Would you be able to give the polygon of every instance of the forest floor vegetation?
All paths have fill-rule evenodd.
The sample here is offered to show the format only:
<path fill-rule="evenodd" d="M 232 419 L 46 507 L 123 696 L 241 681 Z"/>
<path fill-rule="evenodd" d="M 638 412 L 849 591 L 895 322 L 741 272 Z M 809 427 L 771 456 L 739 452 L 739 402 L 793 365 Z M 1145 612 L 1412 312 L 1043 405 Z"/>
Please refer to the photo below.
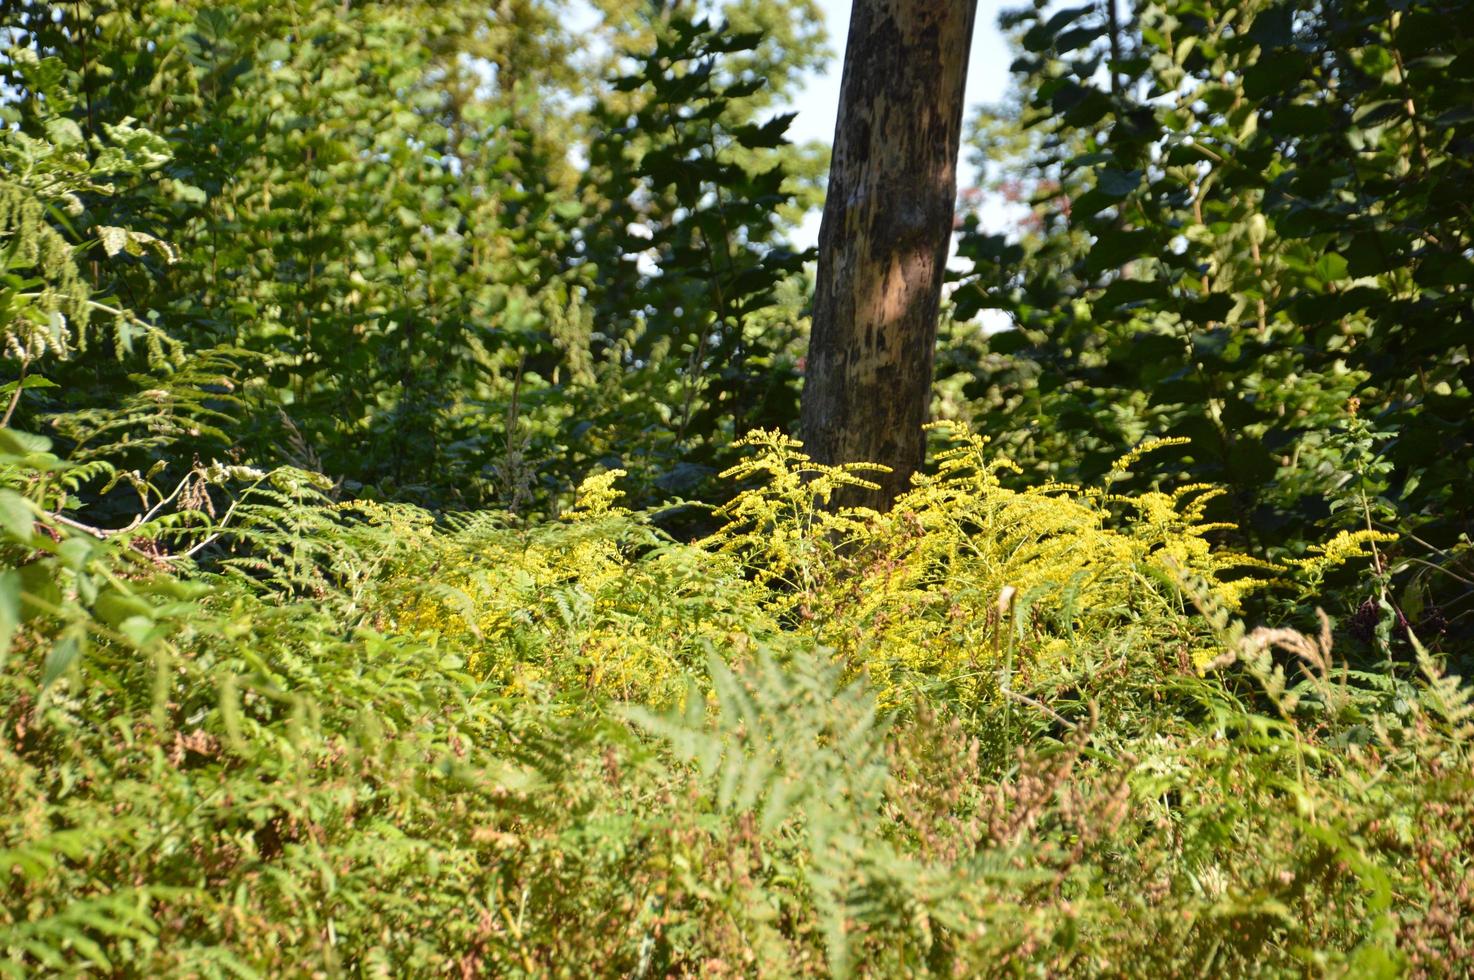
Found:
<path fill-rule="evenodd" d="M 923 975 L 1152 973 L 1451 975 L 1474 953 L 1474 703 L 1427 652 L 1380 670 L 1352 669 L 1335 654 L 1332 627 L 1246 631 L 1231 615 L 1247 588 L 1282 588 L 1315 569 L 1273 569 L 1212 547 L 1200 513 L 1205 487 L 1135 495 L 1063 486 L 1008 491 L 982 439 L 954 428 L 932 472 L 887 515 L 824 506 L 867 468 L 817 466 L 784 436 L 755 433 L 730 478 L 740 487 L 714 536 L 684 544 L 619 505 L 617 471 L 594 476 L 562 518 L 532 522 L 490 512 L 439 518 L 409 505 L 333 502 L 322 479 L 301 470 L 213 475 L 252 479 L 217 520 L 204 520 L 209 474 L 175 506 L 115 533 L 57 518 L 57 502 L 97 471 L 62 462 L 38 438 L 4 430 L 0 594 L 0 781 L 3 972 L 17 977 L 74 971 L 261 976 L 317 971 L 389 975 Z M 1367 540 L 1326 548 L 1325 562 L 1355 558 Z"/>

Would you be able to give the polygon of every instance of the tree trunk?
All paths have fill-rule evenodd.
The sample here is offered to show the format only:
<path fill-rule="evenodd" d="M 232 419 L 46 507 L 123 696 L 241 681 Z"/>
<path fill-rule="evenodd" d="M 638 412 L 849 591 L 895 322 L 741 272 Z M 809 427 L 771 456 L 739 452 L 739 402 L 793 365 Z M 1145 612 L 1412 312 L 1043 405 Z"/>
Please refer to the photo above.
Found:
<path fill-rule="evenodd" d="M 808 453 L 823 463 L 867 461 L 887 464 L 893 472 L 874 477 L 883 489 L 857 502 L 887 508 L 923 461 L 941 288 L 953 225 L 965 79 L 977 0 L 855 0 L 848 36 L 827 197 L 821 226 L 812 329 L 801 409 L 803 435 Z"/>

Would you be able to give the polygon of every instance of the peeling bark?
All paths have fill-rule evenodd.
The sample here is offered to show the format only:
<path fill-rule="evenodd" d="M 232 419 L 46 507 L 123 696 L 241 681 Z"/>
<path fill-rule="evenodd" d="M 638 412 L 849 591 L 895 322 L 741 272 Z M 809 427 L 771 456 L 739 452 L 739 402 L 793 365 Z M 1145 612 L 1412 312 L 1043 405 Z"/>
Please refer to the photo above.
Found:
<path fill-rule="evenodd" d="M 828 190 L 821 227 L 813 322 L 802 403 L 802 426 L 807 452 L 823 463 L 866 461 L 888 464 L 893 472 L 875 477 L 883 489 L 858 502 L 885 508 L 906 487 L 925 454 L 924 424 L 929 409 L 940 294 L 953 223 L 965 80 L 977 0 L 855 0 L 848 37 Z"/>

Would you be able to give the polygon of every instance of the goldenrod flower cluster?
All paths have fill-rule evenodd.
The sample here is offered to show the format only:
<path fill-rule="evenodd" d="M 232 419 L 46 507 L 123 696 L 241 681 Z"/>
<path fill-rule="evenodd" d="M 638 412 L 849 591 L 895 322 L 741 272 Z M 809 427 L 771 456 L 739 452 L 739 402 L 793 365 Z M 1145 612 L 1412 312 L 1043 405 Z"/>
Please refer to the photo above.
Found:
<path fill-rule="evenodd" d="M 1199 668 L 1220 651 L 1179 583 L 1206 590 L 1215 607 L 1236 611 L 1245 594 L 1290 571 L 1214 545 L 1213 533 L 1232 526 L 1207 520 L 1206 507 L 1221 491 L 1204 484 L 1133 494 L 1114 493 L 1110 485 L 1141 455 L 1169 442 L 1146 445 L 1120 462 L 1102 489 L 1052 483 L 1016 491 L 1000 479 L 1014 465 L 987 452 L 987 440 L 961 425 L 941 426 L 950 446 L 938 455 L 934 474 L 919 478 L 888 513 L 834 505 L 846 487 L 868 487 L 869 465 L 824 466 L 810 459 L 797 441 L 776 432 L 756 432 L 744 440 L 752 453 L 724 477 L 749 486 L 719 511 L 728 523 L 707 539 L 684 544 L 664 538 L 618 503 L 620 470 L 594 475 L 581 486 L 578 504 L 560 521 L 530 531 L 483 516 L 448 534 L 420 537 L 426 548 L 396 573 L 400 584 L 384 593 L 404 595 L 404 578 L 420 578 L 412 600 L 392 610 L 395 628 L 434 635 L 442 645 L 465 650 L 469 670 L 519 691 L 585 689 L 616 698 L 671 703 L 684 697 L 684 680 L 710 651 L 735 660 L 755 641 L 786 632 L 828 649 L 855 673 L 866 672 L 884 702 L 901 703 L 918 687 L 944 682 L 970 697 L 995 697 L 999 687 L 1034 672 L 1075 670 L 1104 649 L 1174 649 Z M 1356 557 L 1373 538 L 1364 533 L 1340 535 L 1297 566 L 1304 573 Z"/>

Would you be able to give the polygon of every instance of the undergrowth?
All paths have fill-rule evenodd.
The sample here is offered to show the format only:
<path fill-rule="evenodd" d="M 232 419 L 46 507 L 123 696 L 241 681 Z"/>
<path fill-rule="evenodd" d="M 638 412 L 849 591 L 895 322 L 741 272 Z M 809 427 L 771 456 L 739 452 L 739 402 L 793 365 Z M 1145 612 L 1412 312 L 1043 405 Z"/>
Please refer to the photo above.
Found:
<path fill-rule="evenodd" d="M 89 526 L 70 504 L 80 485 L 122 478 L 106 464 L 64 462 L 40 438 L 0 429 L 0 877 L 0 970 L 14 977 L 85 972 L 169 975 L 865 975 L 1455 974 L 1474 952 L 1474 804 L 1469 693 L 1424 653 L 1411 670 L 1358 671 L 1335 659 L 1331 627 L 1246 631 L 1232 616 L 1248 588 L 1292 588 L 1316 569 L 1266 567 L 1216 548 L 1201 506 L 1210 488 L 1127 495 L 1106 486 L 1005 490 L 983 440 L 965 430 L 890 514 L 829 508 L 832 494 L 867 470 L 818 466 L 784 436 L 756 433 L 729 479 L 741 487 L 711 538 L 677 542 L 619 504 L 617 471 L 586 480 L 576 508 L 536 524 L 495 512 L 442 517 L 405 505 L 344 501 L 315 473 L 202 464 L 127 527 Z M 1327 547 L 1322 563 L 1356 556 L 1364 539 Z"/>

